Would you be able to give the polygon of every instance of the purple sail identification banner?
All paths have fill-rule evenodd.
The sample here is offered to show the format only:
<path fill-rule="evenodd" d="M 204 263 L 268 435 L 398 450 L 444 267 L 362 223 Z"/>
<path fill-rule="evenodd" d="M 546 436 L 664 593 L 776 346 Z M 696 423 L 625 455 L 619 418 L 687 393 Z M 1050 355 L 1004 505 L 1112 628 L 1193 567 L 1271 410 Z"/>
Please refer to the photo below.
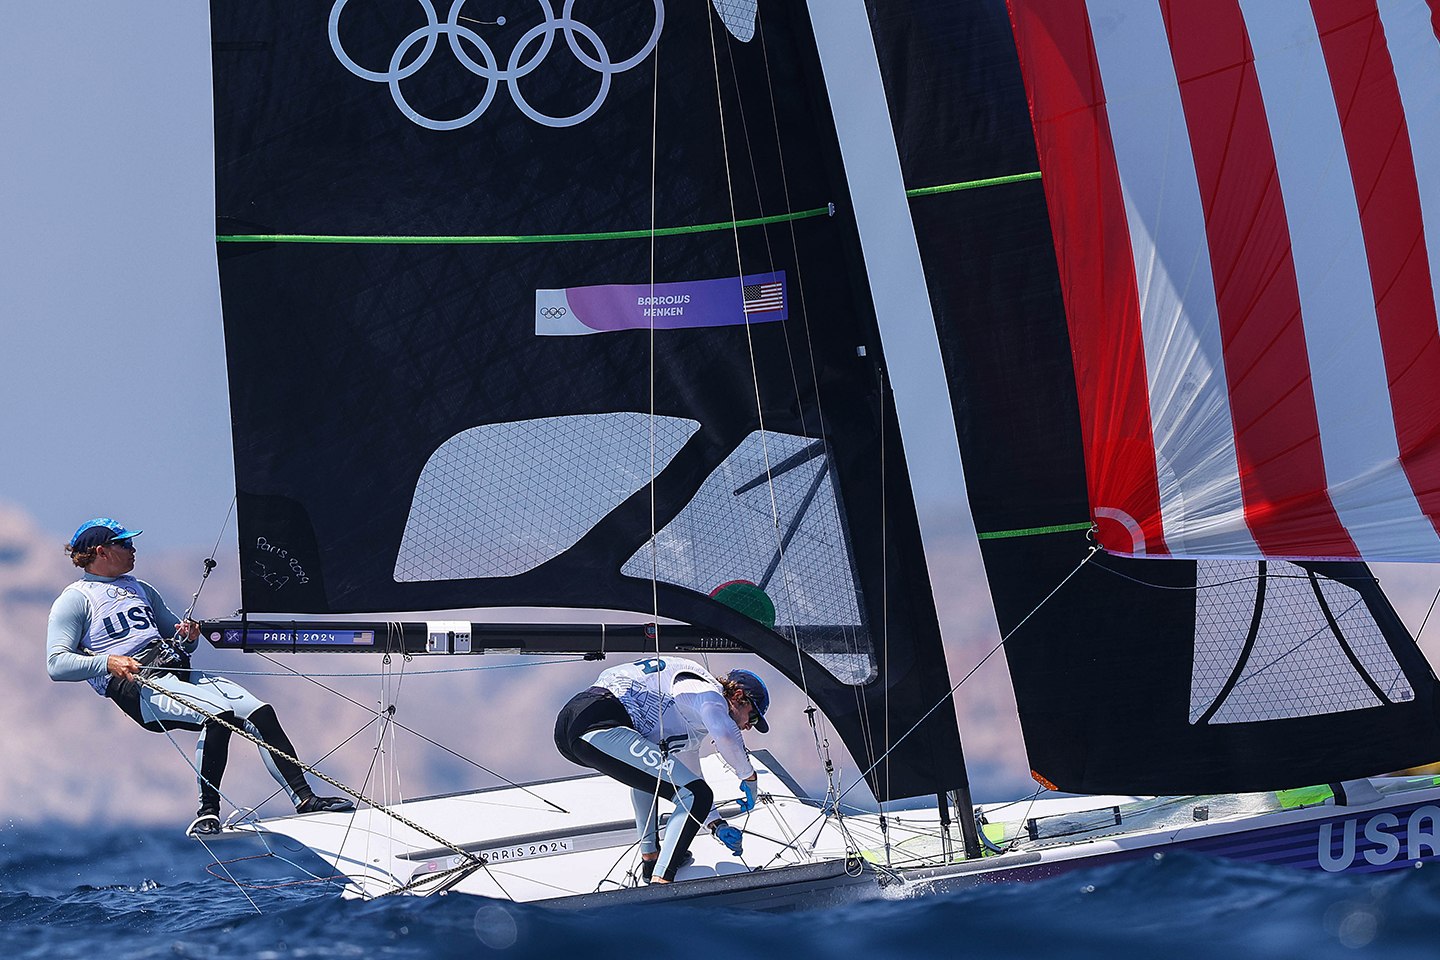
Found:
<path fill-rule="evenodd" d="M 783 320 L 788 318 L 785 271 L 755 275 L 655 284 L 617 284 L 536 290 L 535 324 L 538 336 L 569 336 L 638 329 L 670 329 L 712 327 Z"/>

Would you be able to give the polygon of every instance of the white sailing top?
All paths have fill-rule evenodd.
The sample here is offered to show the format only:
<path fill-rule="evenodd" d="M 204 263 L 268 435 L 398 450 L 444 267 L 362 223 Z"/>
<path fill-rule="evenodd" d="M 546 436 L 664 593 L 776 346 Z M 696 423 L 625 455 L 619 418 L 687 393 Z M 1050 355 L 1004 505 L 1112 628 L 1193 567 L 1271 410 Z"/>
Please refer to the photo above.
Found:
<path fill-rule="evenodd" d="M 698 752 L 705 741 L 712 738 L 722 759 L 740 780 L 754 776 L 741 732 L 731 716 L 721 684 L 698 663 L 684 658 L 667 656 L 618 665 L 602 672 L 595 683 L 615 696 L 625 707 L 637 732 L 655 744 L 665 746 L 669 753 L 691 770 L 699 771 Z"/>

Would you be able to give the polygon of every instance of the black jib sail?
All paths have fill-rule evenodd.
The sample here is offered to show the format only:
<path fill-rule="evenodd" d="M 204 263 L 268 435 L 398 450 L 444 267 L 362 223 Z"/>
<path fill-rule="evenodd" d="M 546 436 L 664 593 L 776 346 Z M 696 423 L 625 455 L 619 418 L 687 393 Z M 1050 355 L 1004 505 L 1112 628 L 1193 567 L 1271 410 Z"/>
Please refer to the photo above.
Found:
<path fill-rule="evenodd" d="M 731 636 L 804 685 L 862 764 L 884 754 L 887 734 L 921 724 L 869 777 L 880 798 L 931 794 L 965 784 L 938 625 L 836 139 L 804 3 L 723 3 L 640 0 L 593 5 L 396 2 L 213 2 L 219 256 L 234 431 L 244 606 L 255 613 L 396 611 L 522 605 L 651 611 Z"/>
<path fill-rule="evenodd" d="M 1069 49 L 1087 43 L 1084 2 L 966 3 L 901 0 L 868 4 L 950 386 L 971 502 L 1002 633 L 1019 627 L 1006 645 L 1031 767 L 1063 791 L 1176 794 L 1271 789 L 1376 774 L 1440 758 L 1435 676 L 1364 564 L 1265 560 L 1143 560 L 1100 553 L 1051 598 L 1045 599 L 1088 554 L 1094 523 L 1107 545 L 1120 538 L 1146 552 L 1141 526 L 1092 502 L 1091 492 L 1115 477 L 1088 475 L 1085 440 L 1118 417 L 1118 408 L 1098 409 L 1077 395 L 1076 323 L 1090 323 L 1077 294 L 1079 250 L 1063 287 L 1052 218 L 1087 206 L 1103 177 L 1042 177 L 1030 111 L 1040 97 L 1035 124 L 1071 123 L 1054 90 L 1081 90 L 1094 79 Z M 1027 94 L 1010 13 L 1028 23 L 1038 93 Z M 1104 351 L 1085 357 L 1087 375 L 1120 383 L 1132 370 L 1116 368 L 1135 357 L 1116 348 L 1107 371 Z M 1057 13 L 1078 18 L 1078 31 L 1035 27 Z M 1111 39 L 1117 63 L 1133 65 L 1142 54 Z M 1081 167 L 1101 154 L 1093 142 L 1069 155 Z M 1147 436 L 1132 462 L 1157 469 Z M 1090 248 L 1092 268 L 1104 269 L 1112 262 Z M 1113 461 L 1095 460 L 1090 471 L 1118 471 Z M 1136 17 L 1103 20 L 1106 31 Z M 1152 123 L 1154 137 L 1176 135 Z"/>

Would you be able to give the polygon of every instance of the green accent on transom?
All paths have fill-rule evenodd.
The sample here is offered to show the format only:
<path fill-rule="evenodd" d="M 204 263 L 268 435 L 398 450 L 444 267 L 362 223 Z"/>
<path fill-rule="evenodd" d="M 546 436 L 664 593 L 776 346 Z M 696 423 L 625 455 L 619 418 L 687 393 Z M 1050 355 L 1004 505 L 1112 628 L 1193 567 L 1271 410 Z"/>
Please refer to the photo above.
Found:
<path fill-rule="evenodd" d="M 461 236 L 314 235 L 217 235 L 216 242 L 276 243 L 397 244 L 497 244 L 542 243 L 626 239 L 646 239 L 652 236 L 668 236 L 726 230 L 794 221 L 813 217 L 833 215 L 833 205 L 791 213 L 766 216 L 737 221 L 622 231 L 566 234 Z"/>
<path fill-rule="evenodd" d="M 906 190 L 906 196 L 911 198 L 966 190 L 1024 181 L 1041 179 L 1042 175 L 1040 171 L 1031 172 L 935 186 L 917 188 Z"/>
<path fill-rule="evenodd" d="M 1067 524 L 979 533 L 978 538 L 982 540 L 1008 538 L 1084 530 L 1088 529 L 1093 525 L 1088 522 Z"/>
<path fill-rule="evenodd" d="M 1276 797 L 1283 809 L 1292 809 L 1320 804 L 1333 796 L 1333 792 L 1328 785 L 1315 786 L 1276 791 Z"/>

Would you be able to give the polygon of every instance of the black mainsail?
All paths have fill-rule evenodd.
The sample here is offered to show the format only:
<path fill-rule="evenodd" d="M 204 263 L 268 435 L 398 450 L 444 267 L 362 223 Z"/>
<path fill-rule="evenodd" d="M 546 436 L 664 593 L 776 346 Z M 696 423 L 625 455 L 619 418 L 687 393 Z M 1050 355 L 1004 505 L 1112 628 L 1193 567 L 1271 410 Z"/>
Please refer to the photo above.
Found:
<path fill-rule="evenodd" d="M 970 500 L 1002 633 L 1013 632 L 1006 649 L 1032 769 L 1060 789 L 1090 793 L 1187 794 L 1271 789 L 1376 774 L 1440 758 L 1435 676 L 1364 563 L 1257 559 L 1147 560 L 1101 553 L 1047 602 L 1046 597 L 1087 555 L 1093 523 L 1105 545 L 1130 554 L 1131 527 L 1113 523 L 1093 494 L 1122 471 L 1113 460 L 1087 460 L 1086 438 L 1110 430 L 1121 406 L 1092 403 L 1106 386 L 1077 389 L 1077 366 L 1113 383 L 1125 381 L 1137 356 L 1113 349 L 1111 367 L 1095 372 L 1075 340 L 1098 322 L 1078 295 L 1077 241 L 1069 214 L 1099 205 L 1104 176 L 1068 177 L 1041 163 L 1031 122 L 1049 137 L 1078 114 L 1073 103 L 1104 116 L 1084 2 L 872 2 L 868 5 L 956 415 Z M 1206 4 L 1160 4 L 1171 23 L 1171 47 L 1198 43 Z M 1127 435 L 1114 434 L 1115 446 L 1154 474 L 1158 457 Z M 1092 2 L 1089 18 L 1108 31 L 1151 10 L 1135 4 L 1131 19 Z M 1081 168 L 1105 151 L 1075 139 L 1069 157 Z M 1131 63 L 1145 53 L 1111 39 L 1117 63 Z M 1029 45 L 1030 89 L 1017 52 L 1016 30 Z M 1135 553 L 1146 553 L 1141 527 L 1153 521 L 1137 512 Z M 1109 290 L 1106 310 L 1121 311 L 1124 291 Z M 1073 254 L 1062 272 L 1056 249 Z"/>
<path fill-rule="evenodd" d="M 340 613 L 524 605 L 651 611 L 729 635 L 805 686 L 862 764 L 879 799 L 938 793 L 966 786 L 948 679 L 875 318 L 805 4 L 717 3 L 632 0 L 558 14 L 547 2 L 505 18 L 479 3 L 249 2 L 212 4 L 219 253 L 235 449 L 244 607 L 253 613 Z"/>

